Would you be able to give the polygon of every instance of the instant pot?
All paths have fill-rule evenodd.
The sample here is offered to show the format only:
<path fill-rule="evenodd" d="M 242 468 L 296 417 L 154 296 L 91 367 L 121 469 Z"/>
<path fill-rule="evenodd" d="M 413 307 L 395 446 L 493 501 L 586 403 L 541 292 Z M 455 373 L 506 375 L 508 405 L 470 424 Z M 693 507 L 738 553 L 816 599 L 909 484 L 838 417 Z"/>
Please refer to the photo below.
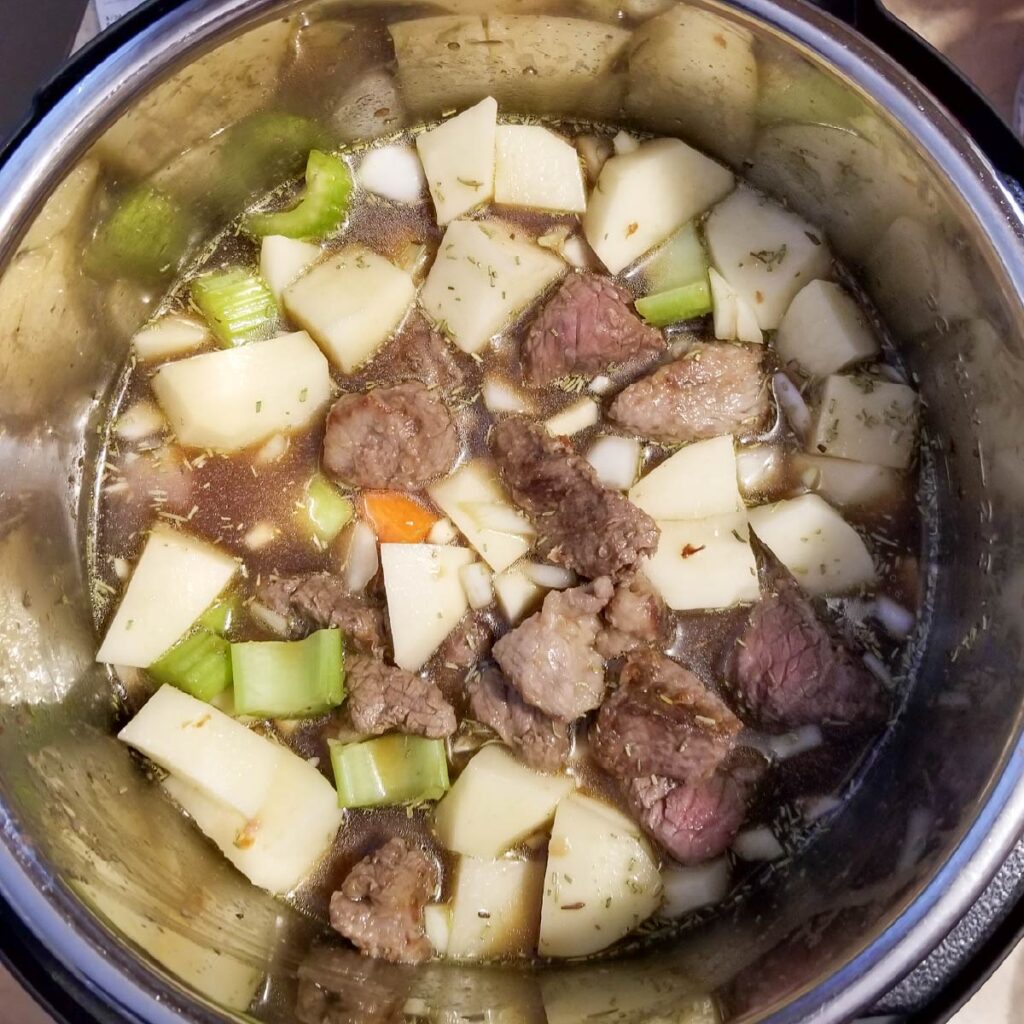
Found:
<path fill-rule="evenodd" d="M 725 1021 L 837 1022 L 871 1014 L 942 1020 L 1002 956 L 1022 927 L 1018 899 L 1024 889 L 1024 681 L 1020 667 L 1024 642 L 1024 209 L 1024 153 L 1008 129 L 952 69 L 874 4 L 752 0 L 443 0 L 427 4 L 391 0 L 157 0 L 97 38 L 45 87 L 0 162 L 0 873 L 6 958 L 56 1018 L 69 1021 L 343 1021 L 708 1022 L 716 1005 Z M 919 557 L 924 610 L 916 646 L 899 673 L 905 707 L 837 813 L 727 905 L 697 914 L 671 942 L 611 959 L 551 967 L 378 964 L 341 947 L 319 924 L 247 884 L 155 788 L 113 733 L 124 712 L 95 657 L 96 633 L 86 564 L 101 407 L 136 330 L 156 306 L 161 288 L 90 276 L 81 252 L 96 215 L 120 189 L 148 182 L 188 209 L 199 237 L 229 220 L 247 198 L 216 186 L 224 129 L 261 110 L 285 109 L 326 119 L 341 142 L 389 134 L 492 94 L 506 110 L 677 135 L 724 160 L 827 230 L 833 249 L 855 272 L 886 321 L 922 395 L 932 523 Z"/>

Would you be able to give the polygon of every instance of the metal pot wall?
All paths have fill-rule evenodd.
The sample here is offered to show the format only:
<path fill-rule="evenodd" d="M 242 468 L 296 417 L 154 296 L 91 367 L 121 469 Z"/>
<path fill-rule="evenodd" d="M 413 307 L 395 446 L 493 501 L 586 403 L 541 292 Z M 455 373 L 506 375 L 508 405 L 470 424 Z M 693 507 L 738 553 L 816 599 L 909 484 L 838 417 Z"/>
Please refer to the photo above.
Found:
<path fill-rule="evenodd" d="M 540 0 L 451 0 L 446 4 L 196 0 L 151 6 L 133 25 L 112 31 L 51 87 L 0 166 L 0 890 L 17 917 L 103 1017 L 153 1022 L 234 1020 L 243 1010 L 266 1022 L 372 1019 L 368 1008 L 455 1021 L 707 1020 L 712 1000 L 730 1021 L 842 1021 L 870 1003 L 932 950 L 991 878 L 1024 826 L 1021 664 L 1023 584 L 1019 509 L 1024 498 L 1024 228 L 1009 174 L 1019 174 L 1024 160 L 989 113 L 961 86 L 955 94 L 977 141 L 904 70 L 856 32 L 798 0 L 715 2 Z M 431 965 L 414 970 L 369 962 L 337 947 L 308 920 L 246 884 L 153 788 L 112 733 L 123 711 L 93 657 L 96 639 L 87 563 L 97 422 L 133 332 L 159 297 L 160 287 L 93 277 L 82 263 L 83 242 L 112 190 L 143 181 L 155 184 L 189 209 L 198 235 L 230 217 L 245 196 L 226 198 L 215 171 L 222 129 L 257 111 L 281 106 L 326 117 L 348 141 L 396 131 L 489 94 L 517 113 L 604 120 L 681 137 L 721 157 L 822 226 L 886 319 L 925 400 L 927 490 L 937 514 L 921 554 L 925 612 L 915 653 L 900 679 L 906 705 L 836 820 L 743 896 L 646 954 L 540 971 Z M 936 73 L 932 56 L 920 46 L 900 54 L 913 71 Z M 869 7 L 863 26 L 885 44 L 886 21 Z"/>

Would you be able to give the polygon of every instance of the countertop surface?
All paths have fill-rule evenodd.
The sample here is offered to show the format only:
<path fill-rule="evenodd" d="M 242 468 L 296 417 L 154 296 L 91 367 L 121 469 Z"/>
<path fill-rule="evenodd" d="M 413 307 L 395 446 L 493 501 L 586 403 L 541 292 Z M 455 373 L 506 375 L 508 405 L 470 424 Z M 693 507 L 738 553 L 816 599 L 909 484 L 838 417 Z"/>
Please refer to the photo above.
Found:
<path fill-rule="evenodd" d="M 890 10 L 920 32 L 954 61 L 992 101 L 1007 119 L 1011 120 L 1018 81 L 1024 68 L 1024 0 L 886 0 Z M 953 1024 L 1019 1024 L 1024 1015 L 1024 944 L 1012 953 L 984 987 L 954 1018 Z M 0 1024 L 53 1024 L 50 1020 L 6 972 L 0 968 Z M 11 9 L 22 5 L 11 3 Z"/>

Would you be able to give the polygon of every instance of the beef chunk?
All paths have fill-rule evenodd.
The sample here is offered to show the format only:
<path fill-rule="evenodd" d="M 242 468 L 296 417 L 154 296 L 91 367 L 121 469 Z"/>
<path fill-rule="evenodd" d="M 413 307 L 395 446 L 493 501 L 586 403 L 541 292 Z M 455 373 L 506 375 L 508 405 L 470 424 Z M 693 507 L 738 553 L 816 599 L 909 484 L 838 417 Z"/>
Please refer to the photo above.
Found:
<path fill-rule="evenodd" d="M 602 577 L 587 585 L 563 591 L 552 591 L 546 596 L 541 609 L 495 643 L 492 654 L 524 701 L 552 717 L 571 721 L 600 705 L 605 692 L 604 663 L 594 646 L 600 629 L 599 614 L 611 598 L 613 591 L 611 581 Z"/>
<path fill-rule="evenodd" d="M 488 656 L 493 640 L 493 632 L 490 625 L 479 613 L 469 611 L 441 645 L 436 656 L 438 662 L 441 666 L 458 670 L 468 670 Z"/>
<path fill-rule="evenodd" d="M 568 444 L 550 437 L 543 426 L 523 416 L 512 416 L 497 424 L 492 433 L 492 446 L 502 478 L 515 502 L 528 514 L 539 530 L 538 548 L 552 561 L 572 568 L 587 578 L 606 576 L 618 578 L 634 570 L 642 557 L 656 551 L 659 532 L 654 520 L 619 493 L 602 485 L 588 462 L 574 453 Z"/>
<path fill-rule="evenodd" d="M 340 577 L 326 572 L 301 576 L 285 577 L 271 576 L 260 584 L 257 595 L 259 601 L 289 621 L 290 635 L 297 638 L 306 635 L 314 628 L 339 628 L 343 634 L 348 648 L 360 652 L 381 652 L 386 645 L 383 612 L 361 597 L 348 593 Z"/>
<path fill-rule="evenodd" d="M 330 901 L 330 920 L 332 927 L 369 955 L 399 962 L 417 963 L 431 956 L 432 947 L 424 932 L 423 909 L 438 885 L 438 869 L 424 852 L 411 846 L 401 837 L 393 837 L 378 850 L 355 865 Z"/>
<path fill-rule="evenodd" d="M 525 703 L 520 695 L 494 667 L 487 667 L 470 681 L 468 688 L 471 712 L 474 718 L 493 729 L 503 741 L 518 752 L 526 764 L 542 772 L 556 772 L 563 767 L 569 755 L 571 744 L 569 728 L 565 721 L 551 717 L 537 708 Z"/>
<path fill-rule="evenodd" d="M 603 703 L 591 738 L 594 754 L 601 766 L 617 778 L 662 775 L 675 778 L 700 779 L 712 774 L 731 751 L 742 724 L 729 708 L 692 673 L 664 655 L 645 649 L 628 655 L 622 670 L 619 688 Z"/>
<path fill-rule="evenodd" d="M 643 574 L 639 572 L 633 579 L 619 584 L 612 599 L 604 611 L 605 627 L 598 639 L 598 650 L 606 658 L 610 659 L 647 645 L 659 645 L 668 638 L 668 617 L 664 602 Z"/>
<path fill-rule="evenodd" d="M 526 379 L 534 385 L 542 385 L 563 376 L 575 373 L 593 374 L 636 357 L 661 351 L 666 345 L 660 331 L 643 323 L 633 312 L 631 298 L 625 290 L 607 278 L 588 274 L 570 274 L 534 321 L 523 343 L 522 354 Z"/>
<path fill-rule="evenodd" d="M 879 722 L 885 719 L 889 705 L 877 677 L 819 620 L 811 603 L 790 573 L 775 561 L 770 574 L 769 590 L 753 608 L 732 656 L 728 672 L 738 701 L 765 727 L 783 729 L 829 721 L 848 723 Z"/>
<path fill-rule="evenodd" d="M 392 361 L 388 372 L 394 377 L 418 382 L 430 389 L 437 389 L 446 394 L 458 391 L 464 387 L 468 375 L 455 350 L 418 310 L 413 310 L 398 336 L 384 351 L 383 357 Z"/>
<path fill-rule="evenodd" d="M 666 443 L 684 443 L 729 433 L 740 435 L 755 433 L 765 427 L 770 409 L 769 391 L 762 365 L 763 347 L 714 342 L 697 344 L 682 357 L 624 389 L 613 401 L 609 413 L 611 418 L 638 435 Z"/>
<path fill-rule="evenodd" d="M 327 474 L 344 483 L 360 487 L 420 489 L 432 479 L 448 472 L 455 463 L 459 450 L 459 437 L 448 409 L 438 394 L 419 383 L 404 383 L 396 386 L 342 395 L 329 411 L 323 449 L 323 464 Z"/>
<path fill-rule="evenodd" d="M 363 735 L 379 735 L 394 729 L 431 738 L 441 738 L 451 735 L 457 727 L 455 712 L 432 681 L 397 667 L 388 665 L 376 658 L 362 655 L 347 658 L 346 666 L 347 700 L 346 704 L 355 729 Z"/>

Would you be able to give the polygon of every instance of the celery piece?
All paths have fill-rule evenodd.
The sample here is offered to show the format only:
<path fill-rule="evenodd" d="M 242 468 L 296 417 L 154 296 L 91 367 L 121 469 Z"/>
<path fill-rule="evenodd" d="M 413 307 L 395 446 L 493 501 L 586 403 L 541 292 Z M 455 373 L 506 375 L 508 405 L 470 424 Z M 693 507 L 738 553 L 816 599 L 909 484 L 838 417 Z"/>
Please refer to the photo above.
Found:
<path fill-rule="evenodd" d="M 190 229 L 189 219 L 180 206 L 165 194 L 151 187 L 140 187 L 124 195 L 111 212 L 98 226 L 86 254 L 86 266 L 90 272 L 102 277 L 126 277 L 146 282 L 155 282 L 170 276 L 175 272 L 188 244 Z"/>
<path fill-rule="evenodd" d="M 215 602 L 198 620 L 199 625 L 209 631 L 223 636 L 232 628 L 239 614 L 240 601 L 237 595 L 233 594 Z"/>
<path fill-rule="evenodd" d="M 192 282 L 190 292 L 193 303 L 205 317 L 220 347 L 228 348 L 243 344 L 269 333 L 277 314 L 277 308 L 272 295 L 261 278 L 241 268 L 233 268 L 202 275 Z"/>
<path fill-rule="evenodd" d="M 317 473 L 310 480 L 306 487 L 301 510 L 307 520 L 310 531 L 320 542 L 329 543 L 335 539 L 345 525 L 354 517 L 354 507 L 352 501 L 343 495 L 321 474 Z"/>
<path fill-rule="evenodd" d="M 707 282 L 701 281 L 637 299 L 635 303 L 636 308 L 646 322 L 654 326 L 662 327 L 707 314 L 713 309 L 710 288 Z"/>
<path fill-rule="evenodd" d="M 306 167 L 306 190 L 299 202 L 290 209 L 277 212 L 249 214 L 243 221 L 243 227 L 255 236 L 277 235 L 305 239 L 319 239 L 330 233 L 342 223 L 349 209 L 353 183 L 351 172 L 341 159 L 318 150 L 311 150 Z"/>
<path fill-rule="evenodd" d="M 391 734 L 365 741 L 344 744 L 337 741 L 329 741 L 339 806 L 351 808 L 413 803 L 439 799 L 450 787 L 444 740 L 399 734 Z"/>
<path fill-rule="evenodd" d="M 162 684 L 170 684 L 198 699 L 209 702 L 232 684 L 232 665 L 230 647 L 227 641 L 207 628 L 200 627 L 186 636 L 149 667 L 147 671 L 152 678 Z"/>
<path fill-rule="evenodd" d="M 234 643 L 230 644 L 235 708 L 239 714 L 270 718 L 294 718 L 320 714 L 342 703 L 344 696 L 344 663 L 341 633 L 338 629 L 321 629 L 300 641 L 269 641 Z"/>
<path fill-rule="evenodd" d="M 669 238 L 645 263 L 642 268 L 647 293 L 654 294 L 665 292 L 690 284 L 708 280 L 706 256 L 694 222 L 690 221 Z"/>

